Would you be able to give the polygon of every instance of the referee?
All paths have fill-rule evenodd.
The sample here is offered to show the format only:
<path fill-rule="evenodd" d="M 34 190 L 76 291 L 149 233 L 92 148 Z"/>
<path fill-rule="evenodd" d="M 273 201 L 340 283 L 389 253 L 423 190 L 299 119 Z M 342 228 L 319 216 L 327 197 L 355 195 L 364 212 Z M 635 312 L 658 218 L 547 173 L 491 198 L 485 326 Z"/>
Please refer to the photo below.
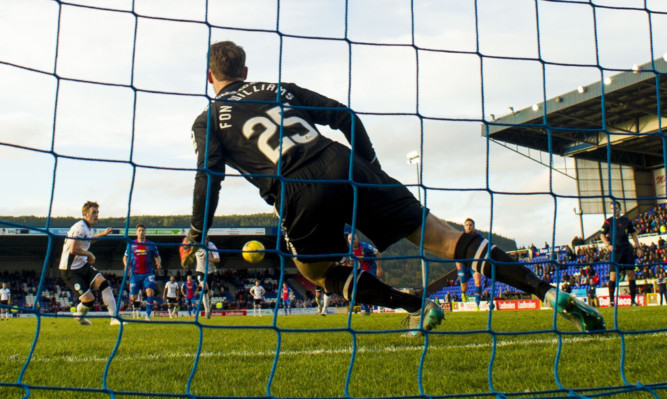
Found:
<path fill-rule="evenodd" d="M 615 292 L 617 277 L 617 267 L 620 272 L 625 274 L 628 281 L 631 299 L 631 306 L 637 306 L 636 299 L 637 288 L 636 284 L 634 271 L 635 265 L 635 258 L 632 247 L 629 240 L 631 236 L 637 252 L 637 256 L 641 256 L 641 249 L 639 243 L 637 234 L 633 224 L 627 217 L 621 214 L 621 204 L 617 201 L 612 201 L 610 205 L 612 212 L 612 216 L 606 219 L 601 229 L 600 238 L 612 254 L 613 264 L 610 265 L 609 280 L 608 284 L 610 300 L 610 306 L 614 307 L 615 301 Z"/>

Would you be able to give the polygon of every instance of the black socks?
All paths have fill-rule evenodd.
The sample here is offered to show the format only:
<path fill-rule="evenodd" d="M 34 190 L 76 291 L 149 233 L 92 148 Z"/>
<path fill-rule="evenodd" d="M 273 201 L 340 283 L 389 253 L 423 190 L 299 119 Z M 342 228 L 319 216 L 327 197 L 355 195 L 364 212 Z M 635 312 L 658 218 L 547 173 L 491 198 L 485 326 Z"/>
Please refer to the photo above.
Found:
<path fill-rule="evenodd" d="M 491 259 L 502 263 L 496 263 L 495 276 L 497 281 L 510 285 L 525 292 L 537 295 L 540 300 L 544 300 L 544 296 L 549 289 L 553 288 L 551 285 L 543 281 L 525 266 L 517 264 L 515 260 L 506 253 L 494 245 L 491 248 Z M 463 233 L 456 246 L 455 251 L 455 259 L 473 259 L 465 262 L 469 266 L 475 271 L 479 272 L 488 278 L 492 278 L 492 263 L 485 259 L 488 255 L 488 241 L 476 233 Z"/>
<path fill-rule="evenodd" d="M 422 301 L 421 297 L 414 296 L 397 290 L 390 286 L 382 282 L 370 273 L 359 271 L 357 275 L 357 292 L 355 300 L 357 304 L 365 303 L 394 309 L 397 308 L 402 308 L 409 312 L 416 312 L 422 307 Z M 352 295 L 354 274 L 352 268 L 344 266 L 332 266 L 329 270 L 326 277 L 325 287 L 328 292 L 332 292 L 351 300 Z"/>

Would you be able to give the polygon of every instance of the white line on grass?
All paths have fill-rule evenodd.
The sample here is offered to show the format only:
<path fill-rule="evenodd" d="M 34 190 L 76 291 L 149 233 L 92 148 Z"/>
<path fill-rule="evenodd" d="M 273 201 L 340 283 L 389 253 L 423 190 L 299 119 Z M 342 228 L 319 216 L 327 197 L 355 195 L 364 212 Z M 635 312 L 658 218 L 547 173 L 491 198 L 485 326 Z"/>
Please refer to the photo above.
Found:
<path fill-rule="evenodd" d="M 200 358 L 217 357 L 240 357 L 244 359 L 251 357 L 271 357 L 275 356 L 275 351 L 209 351 L 200 353 Z M 166 353 L 135 355 L 118 355 L 114 357 L 114 361 L 142 360 L 159 360 L 169 358 L 196 358 L 196 353 L 185 352 L 187 353 Z M 69 356 L 33 357 L 32 362 L 67 362 L 71 363 L 82 362 L 106 362 L 109 357 L 95 356 L 78 357 L 79 356 Z M 280 351 L 280 356 L 292 356 L 332 354 L 352 354 L 352 347 L 347 348 L 306 350 L 284 350 Z M 423 345 L 411 345 L 407 346 L 388 346 L 379 348 L 357 347 L 357 353 L 401 352 L 422 351 Z M 509 347 L 521 345 L 543 345 L 547 344 L 556 345 L 558 341 L 556 337 L 540 339 L 501 341 L 496 343 L 496 347 Z M 490 348 L 494 345 L 490 342 L 485 343 L 475 343 L 456 345 L 429 345 L 429 351 L 442 351 L 456 349 L 477 349 Z M 562 338 L 563 343 L 603 342 L 618 339 L 618 336 L 572 336 Z M 626 335 L 625 340 L 649 337 L 660 337 L 667 336 L 667 331 L 648 334 L 634 335 Z"/>

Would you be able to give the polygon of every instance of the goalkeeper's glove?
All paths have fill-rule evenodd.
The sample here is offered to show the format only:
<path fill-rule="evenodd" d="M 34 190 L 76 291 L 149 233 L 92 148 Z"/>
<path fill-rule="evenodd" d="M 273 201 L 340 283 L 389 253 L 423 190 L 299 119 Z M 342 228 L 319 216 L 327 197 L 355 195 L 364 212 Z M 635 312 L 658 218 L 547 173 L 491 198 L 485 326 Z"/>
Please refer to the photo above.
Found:
<path fill-rule="evenodd" d="M 179 250 L 181 265 L 184 269 L 188 269 L 193 267 L 196 264 L 195 249 L 194 243 L 195 244 L 201 241 L 202 232 L 191 226 L 186 236 L 183 240 Z"/>

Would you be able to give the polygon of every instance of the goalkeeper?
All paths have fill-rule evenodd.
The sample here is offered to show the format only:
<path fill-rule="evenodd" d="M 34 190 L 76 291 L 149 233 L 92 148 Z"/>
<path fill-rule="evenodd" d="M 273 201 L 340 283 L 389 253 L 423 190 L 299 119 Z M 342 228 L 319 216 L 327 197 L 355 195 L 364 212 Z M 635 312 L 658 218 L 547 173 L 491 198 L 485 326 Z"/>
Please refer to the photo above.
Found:
<path fill-rule="evenodd" d="M 210 227 L 216 210 L 226 164 L 238 170 L 259 189 L 263 199 L 281 213 L 287 246 L 294 256 L 293 260 L 301 274 L 316 285 L 350 300 L 356 284 L 356 301 L 391 308 L 402 308 L 408 311 L 409 335 L 418 336 L 440 324 L 444 318 L 442 308 L 428 299 L 422 308 L 422 297 L 404 293 L 385 284 L 369 273 L 359 272 L 355 285 L 353 269 L 337 263 L 349 250 L 344 234 L 345 223 L 352 225 L 371 239 L 380 252 L 403 237 L 444 259 L 464 260 L 472 269 L 490 278 L 492 265 L 487 255 L 497 262 L 496 280 L 533 294 L 555 306 L 559 313 L 573 321 L 581 331 L 604 329 L 604 322 L 598 311 L 564 293 L 558 292 L 523 266 L 516 264 L 511 257 L 479 235 L 459 232 L 424 208 L 406 187 L 383 171 L 361 120 L 343 104 L 291 83 L 246 82 L 245 51 L 231 41 L 217 42 L 210 47 L 208 80 L 218 96 L 195 120 L 192 130 L 193 141 L 197 155 L 197 173 L 195 178 L 191 227 L 181 248 L 181 262 L 186 267 L 193 265 L 193 242 L 201 247 L 204 227 Z M 314 124 L 326 125 L 343 133 L 351 149 L 320 134 Z"/>

